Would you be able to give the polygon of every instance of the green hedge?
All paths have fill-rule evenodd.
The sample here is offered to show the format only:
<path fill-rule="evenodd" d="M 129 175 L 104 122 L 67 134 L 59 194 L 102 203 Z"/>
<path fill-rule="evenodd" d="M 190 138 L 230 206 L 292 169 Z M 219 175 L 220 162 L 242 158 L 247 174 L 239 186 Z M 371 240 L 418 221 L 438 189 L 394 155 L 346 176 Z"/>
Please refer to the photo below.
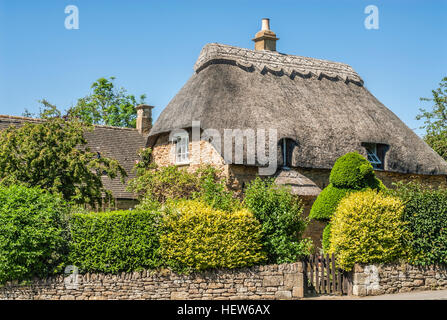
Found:
<path fill-rule="evenodd" d="M 38 188 L 28 188 L 16 185 L 9 187 L 0 186 L 0 283 L 12 280 L 27 280 L 33 277 L 45 277 L 62 270 L 63 265 L 67 250 L 67 229 L 65 217 L 68 211 L 65 202 L 58 197 L 47 193 Z"/>
<path fill-rule="evenodd" d="M 258 177 L 248 185 L 245 191 L 244 205 L 253 212 L 262 225 L 263 237 L 263 245 L 268 255 L 268 263 L 285 263 L 294 262 L 298 259 L 309 254 L 312 247 L 312 243 L 310 239 L 302 239 L 302 235 L 308 224 L 308 220 L 302 216 L 303 208 L 301 202 L 289 192 L 288 188 L 276 186 L 272 179 L 261 179 Z"/>
<path fill-rule="evenodd" d="M 322 242 L 323 252 L 327 253 L 329 251 L 330 245 L 331 227 L 331 223 L 327 224 L 323 231 Z"/>
<path fill-rule="evenodd" d="M 438 264 L 447 264 L 447 189 L 442 189 L 434 190 L 424 189 L 421 185 L 413 183 L 405 184 L 399 183 L 396 190 L 390 191 L 392 194 L 396 195 L 404 202 L 405 206 L 403 220 L 407 223 L 405 227 L 412 235 L 409 241 L 409 246 L 411 250 L 410 262 L 414 264 L 424 266 Z"/>
<path fill-rule="evenodd" d="M 405 231 L 402 219 L 404 207 L 402 202 L 399 198 L 385 195 L 374 190 L 370 189 L 365 191 L 355 192 L 342 199 L 335 213 L 331 219 L 330 236 L 330 243 L 329 254 L 334 253 L 337 257 L 337 262 L 341 268 L 350 271 L 355 263 L 384 263 L 395 262 L 405 257 L 407 253 L 407 247 L 405 243 L 409 236 L 408 232 Z"/>
<path fill-rule="evenodd" d="M 317 220 L 325 221 L 329 220 L 335 211 L 339 203 L 343 197 L 352 190 L 346 189 L 340 189 L 335 187 L 331 184 L 330 184 L 320 193 L 312 206 L 309 216 L 309 218 Z"/>
<path fill-rule="evenodd" d="M 134 210 L 132 211 L 117 211 L 94 213 L 74 213 L 70 220 L 71 242 L 69 259 L 70 263 L 80 268 L 82 272 L 102 272 L 115 273 L 123 271 L 127 272 L 147 268 L 159 267 L 160 261 L 159 257 L 160 213 Z"/>
<path fill-rule="evenodd" d="M 165 231 L 161 237 L 161 251 L 164 262 L 174 270 L 182 272 L 197 271 L 215 268 L 233 268 L 251 266 L 265 261 L 265 254 L 262 249 L 261 236 L 261 226 L 252 213 L 246 209 L 231 212 L 215 209 L 203 201 L 197 200 L 182 200 L 169 204 L 166 208 L 166 214 L 164 218 L 164 225 Z"/>

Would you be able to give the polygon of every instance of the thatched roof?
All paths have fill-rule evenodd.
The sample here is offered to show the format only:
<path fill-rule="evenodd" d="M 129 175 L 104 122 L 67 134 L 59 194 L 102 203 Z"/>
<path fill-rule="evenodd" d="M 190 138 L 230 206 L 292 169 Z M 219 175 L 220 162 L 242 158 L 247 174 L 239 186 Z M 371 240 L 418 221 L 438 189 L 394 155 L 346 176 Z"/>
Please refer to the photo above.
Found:
<path fill-rule="evenodd" d="M 211 128 L 219 130 L 223 137 L 223 129 L 276 128 L 279 134 L 278 138 L 287 137 L 296 140 L 298 147 L 292 162 L 293 166 L 309 168 L 331 168 L 337 158 L 348 152 L 356 150 L 365 155 L 366 151 L 360 144 L 364 142 L 388 144 L 390 148 L 386 155 L 385 170 L 405 173 L 428 174 L 447 174 L 447 163 L 438 155 L 394 114 L 375 98 L 363 85 L 363 81 L 351 67 L 344 64 L 309 58 L 287 55 L 270 51 L 256 51 L 218 44 L 208 44 L 203 49 L 195 66 L 195 72 L 184 86 L 163 111 L 154 125 L 149 136 L 149 145 L 153 144 L 159 134 L 169 132 L 173 129 L 190 127 L 193 120 L 199 120 L 203 129 Z"/>
<path fill-rule="evenodd" d="M 275 184 L 287 186 L 291 188 L 291 193 L 296 195 L 305 196 L 310 196 L 314 197 L 318 195 L 322 190 L 311 180 L 298 172 L 294 170 L 285 170 L 283 169 L 278 171 L 275 175 Z"/>
<path fill-rule="evenodd" d="M 146 144 L 146 140 L 136 129 L 107 126 L 95 125 L 93 132 L 86 132 L 85 137 L 89 147 L 92 152 L 98 152 L 103 156 L 115 159 L 121 164 L 128 174 L 127 180 L 136 176 L 132 170 L 138 157 L 137 153 L 139 149 L 144 148 Z M 126 185 L 121 182 L 119 178 L 113 179 L 103 176 L 102 179 L 104 187 L 112 192 L 114 198 L 123 199 L 136 199 L 136 195 L 126 191 Z M 0 130 L 3 130 L 12 125 L 17 127 L 22 125 L 26 122 L 39 123 L 44 120 L 34 118 L 0 115 Z"/>

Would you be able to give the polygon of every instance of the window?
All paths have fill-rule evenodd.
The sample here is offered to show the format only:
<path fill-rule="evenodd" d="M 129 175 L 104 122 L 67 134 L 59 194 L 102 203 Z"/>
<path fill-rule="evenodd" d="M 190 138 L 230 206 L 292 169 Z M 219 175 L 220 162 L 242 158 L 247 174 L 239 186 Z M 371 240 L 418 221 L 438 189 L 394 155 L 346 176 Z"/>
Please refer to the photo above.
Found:
<path fill-rule="evenodd" d="M 367 156 L 368 161 L 371 163 L 374 169 L 384 169 L 385 154 L 388 149 L 388 145 L 383 144 L 369 143 L 362 143 L 366 150 Z"/>
<path fill-rule="evenodd" d="M 297 145 L 294 140 L 293 140 L 289 138 L 283 138 L 281 139 L 280 139 L 278 144 L 280 151 L 280 159 L 282 159 L 282 166 L 285 170 L 286 169 L 292 166 L 292 163 L 293 153 Z"/>
<path fill-rule="evenodd" d="M 175 148 L 175 163 L 178 164 L 182 164 L 189 163 L 189 136 L 185 134 L 180 134 L 182 135 L 179 135 L 174 138 Z"/>

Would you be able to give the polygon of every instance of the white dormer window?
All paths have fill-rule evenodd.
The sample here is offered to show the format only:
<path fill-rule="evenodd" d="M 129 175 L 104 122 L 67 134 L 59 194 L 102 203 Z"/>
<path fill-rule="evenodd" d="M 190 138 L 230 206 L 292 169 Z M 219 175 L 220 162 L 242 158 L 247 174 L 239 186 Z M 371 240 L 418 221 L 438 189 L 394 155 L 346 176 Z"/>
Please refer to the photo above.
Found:
<path fill-rule="evenodd" d="M 178 164 L 185 164 L 189 163 L 189 136 L 186 134 L 179 134 L 174 138 L 175 148 L 175 163 Z"/>
<path fill-rule="evenodd" d="M 370 143 L 372 144 L 365 144 L 365 148 L 367 152 L 367 157 L 368 161 L 372 164 L 373 168 L 377 169 L 382 167 L 382 162 L 379 158 L 378 154 L 377 153 L 377 144 L 376 144 Z"/>

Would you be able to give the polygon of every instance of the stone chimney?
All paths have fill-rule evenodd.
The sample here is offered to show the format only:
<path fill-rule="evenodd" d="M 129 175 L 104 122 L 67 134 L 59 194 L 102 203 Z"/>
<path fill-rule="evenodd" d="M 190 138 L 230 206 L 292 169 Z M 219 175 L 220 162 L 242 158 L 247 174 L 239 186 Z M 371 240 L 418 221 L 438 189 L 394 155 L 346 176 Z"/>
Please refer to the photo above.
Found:
<path fill-rule="evenodd" d="M 137 114 L 136 124 L 136 128 L 141 135 L 147 135 L 151 129 L 152 127 L 152 108 L 154 107 L 149 105 L 143 104 L 136 106 Z"/>
<path fill-rule="evenodd" d="M 276 41 L 279 40 L 274 32 L 270 30 L 270 20 L 267 18 L 263 18 L 262 21 L 262 29 L 257 33 L 256 34 L 254 39 L 252 39 L 255 43 L 255 50 L 265 50 L 276 51 Z"/>

